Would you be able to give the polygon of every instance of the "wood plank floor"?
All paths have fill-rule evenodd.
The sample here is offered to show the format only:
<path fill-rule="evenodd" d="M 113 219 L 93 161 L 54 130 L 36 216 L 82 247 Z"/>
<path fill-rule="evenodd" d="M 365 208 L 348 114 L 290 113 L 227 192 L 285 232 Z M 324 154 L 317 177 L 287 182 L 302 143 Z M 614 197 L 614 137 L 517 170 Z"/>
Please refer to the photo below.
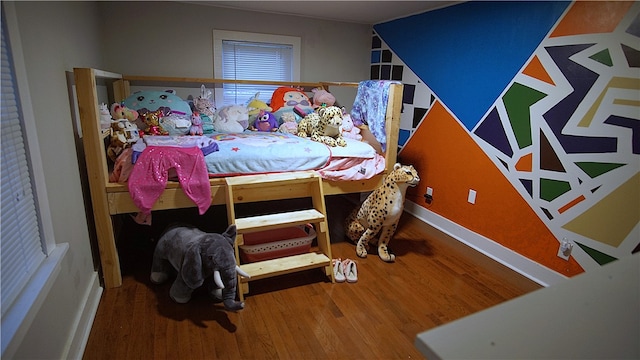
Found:
<path fill-rule="evenodd" d="M 319 269 L 251 282 L 245 309 L 238 312 L 225 312 L 220 304 L 214 304 L 204 293 L 196 291 L 188 304 L 175 304 L 168 296 L 170 284 L 156 285 L 149 283 L 149 273 L 153 244 L 147 241 L 130 241 L 127 256 L 122 256 L 124 280 L 121 287 L 104 291 L 84 355 L 84 359 L 256 359 L 394 359 L 423 358 L 413 344 L 418 333 L 487 308 L 540 288 L 540 286 L 472 250 L 408 214 L 404 214 L 397 232 L 390 245 L 397 258 L 395 263 L 384 263 L 374 253 L 364 260 L 356 257 L 353 244 L 342 241 L 340 234 L 331 233 L 333 258 L 355 258 L 359 273 L 358 283 L 330 283 Z M 334 214 L 339 219 L 343 214 Z"/>

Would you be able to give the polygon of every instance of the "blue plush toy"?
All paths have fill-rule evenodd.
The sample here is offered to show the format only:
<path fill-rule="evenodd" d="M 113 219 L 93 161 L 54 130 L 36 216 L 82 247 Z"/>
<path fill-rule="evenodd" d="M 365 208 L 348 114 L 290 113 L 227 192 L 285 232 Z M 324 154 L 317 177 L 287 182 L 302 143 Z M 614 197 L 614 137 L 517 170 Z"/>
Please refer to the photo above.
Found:
<path fill-rule="evenodd" d="M 174 90 L 159 91 L 139 91 L 132 94 L 124 100 L 123 104 L 127 107 L 135 110 L 142 115 L 148 112 L 153 112 L 160 110 L 164 116 L 170 113 L 186 116 L 188 120 L 192 113 L 189 103 L 185 101 L 176 95 Z"/>
<path fill-rule="evenodd" d="M 266 132 L 273 132 L 278 130 L 278 122 L 273 114 L 264 110 L 260 110 L 256 119 L 253 124 L 252 129 L 253 130 L 261 131 Z"/>

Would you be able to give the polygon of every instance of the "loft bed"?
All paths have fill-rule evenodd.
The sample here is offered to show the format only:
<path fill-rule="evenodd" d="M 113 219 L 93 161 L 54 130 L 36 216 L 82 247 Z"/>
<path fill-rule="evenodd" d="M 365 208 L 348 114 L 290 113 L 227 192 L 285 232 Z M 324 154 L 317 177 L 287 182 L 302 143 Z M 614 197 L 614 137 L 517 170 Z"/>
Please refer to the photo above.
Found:
<path fill-rule="evenodd" d="M 324 197 L 330 195 L 369 192 L 380 186 L 386 174 L 392 170 L 397 158 L 397 147 L 403 87 L 401 83 L 393 82 L 388 85 L 388 100 L 386 104 L 379 104 L 383 115 L 381 144 L 366 126 L 362 127 L 363 142 L 370 144 L 382 159 L 382 170 L 365 178 L 354 180 L 342 180 L 324 176 L 316 169 L 297 171 L 262 171 L 256 174 L 246 173 L 233 173 L 209 174 L 210 205 L 226 205 L 228 222 L 237 224 L 236 257 L 239 264 L 243 263 L 239 255 L 238 247 L 244 243 L 243 234 L 310 223 L 315 226 L 317 234 L 317 246 L 305 254 L 240 265 L 252 275 L 251 279 L 239 277 L 239 295 L 241 299 L 248 290 L 248 281 L 311 268 L 323 268 L 330 280 L 334 281 L 331 260 L 331 254 Z M 360 91 L 361 83 L 339 82 L 293 83 L 221 79 L 137 76 L 125 75 L 91 68 L 74 68 L 74 81 L 78 115 L 80 122 L 84 155 L 101 268 L 105 288 L 119 287 L 122 283 L 122 278 L 116 242 L 114 219 L 115 215 L 140 212 L 139 203 L 134 201 L 127 183 L 110 181 L 114 166 L 107 153 L 109 130 L 102 130 L 100 123 L 100 103 L 121 102 L 129 96 L 136 87 L 179 88 L 199 89 L 203 85 L 208 87 L 221 88 L 223 84 L 249 84 L 296 87 L 310 93 L 311 89 L 318 88 L 329 91 L 344 88 Z M 235 204 L 299 198 L 311 197 L 312 208 L 308 210 L 243 218 L 236 214 Z M 169 180 L 151 207 L 151 211 L 196 207 L 194 200 L 188 196 L 180 182 Z"/>

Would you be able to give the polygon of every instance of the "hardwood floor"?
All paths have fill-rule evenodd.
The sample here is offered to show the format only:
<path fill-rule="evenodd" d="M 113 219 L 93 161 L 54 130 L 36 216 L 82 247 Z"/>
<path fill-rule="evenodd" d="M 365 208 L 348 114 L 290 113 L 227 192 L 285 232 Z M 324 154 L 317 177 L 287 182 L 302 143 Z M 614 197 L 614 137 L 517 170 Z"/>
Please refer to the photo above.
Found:
<path fill-rule="evenodd" d="M 335 223 L 343 217 L 342 211 L 335 211 L 330 217 L 333 258 L 355 259 L 358 270 L 358 283 L 330 283 L 319 269 L 251 282 L 245 309 L 238 312 L 226 312 L 220 304 L 214 304 L 202 291 L 196 291 L 188 304 L 175 304 L 168 296 L 170 284 L 156 285 L 149 283 L 149 273 L 153 244 L 145 239 L 144 232 L 131 233 L 127 246 L 119 245 L 128 252 L 121 257 L 124 279 L 121 287 L 104 291 L 84 355 L 84 359 L 242 359 L 265 358 L 298 359 L 375 359 L 423 358 L 413 344 L 418 333 L 479 311 L 540 288 L 537 284 L 474 251 L 405 213 L 390 246 L 397 258 L 395 263 L 383 263 L 375 253 L 364 259 L 356 258 L 354 245 L 343 241 Z"/>

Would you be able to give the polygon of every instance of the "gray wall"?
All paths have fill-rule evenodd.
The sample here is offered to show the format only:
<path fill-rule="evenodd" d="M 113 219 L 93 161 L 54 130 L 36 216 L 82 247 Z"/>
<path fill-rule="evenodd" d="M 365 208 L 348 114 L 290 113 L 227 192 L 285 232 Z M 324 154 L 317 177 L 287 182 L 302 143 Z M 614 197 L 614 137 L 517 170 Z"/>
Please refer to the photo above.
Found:
<path fill-rule="evenodd" d="M 14 358 L 59 358 L 66 356 L 73 339 L 82 338 L 85 305 L 95 274 L 75 146 L 75 138 L 65 73 L 76 67 L 92 67 L 125 74 L 197 77 L 213 77 L 212 29 L 269 33 L 302 37 L 301 81 L 359 81 L 369 78 L 371 26 L 231 10 L 200 5 L 164 2 L 16 2 L 15 5 L 43 164 L 56 242 L 69 242 L 69 251 L 65 257 L 60 274 Z"/>

